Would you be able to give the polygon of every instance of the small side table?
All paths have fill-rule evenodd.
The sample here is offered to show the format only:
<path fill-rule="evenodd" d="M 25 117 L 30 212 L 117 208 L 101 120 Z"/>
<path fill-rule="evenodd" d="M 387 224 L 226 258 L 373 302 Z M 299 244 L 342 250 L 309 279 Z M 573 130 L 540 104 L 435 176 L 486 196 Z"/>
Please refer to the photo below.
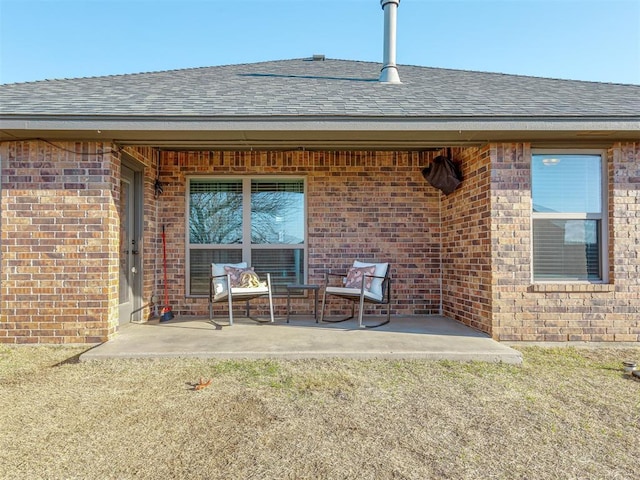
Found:
<path fill-rule="evenodd" d="M 311 284 L 286 284 L 287 294 L 287 318 L 286 323 L 289 323 L 290 319 L 290 305 L 291 291 L 300 290 L 314 290 L 314 318 L 316 323 L 318 323 L 317 311 L 318 301 L 318 297 L 319 285 Z"/>

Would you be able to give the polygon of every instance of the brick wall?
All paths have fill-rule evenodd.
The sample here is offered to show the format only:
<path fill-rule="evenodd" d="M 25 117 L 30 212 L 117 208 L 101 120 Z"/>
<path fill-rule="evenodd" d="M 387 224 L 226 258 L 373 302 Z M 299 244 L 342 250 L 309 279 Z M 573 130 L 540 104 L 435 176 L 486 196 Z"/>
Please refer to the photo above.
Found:
<path fill-rule="evenodd" d="M 594 318 L 593 322 L 600 329 L 605 328 L 604 333 L 598 333 L 595 339 L 622 341 L 640 341 L 640 142 L 620 144 L 609 150 L 610 222 L 610 234 L 609 238 L 611 278 L 615 285 L 612 302 L 607 302 L 612 308 L 605 319 Z"/>
<path fill-rule="evenodd" d="M 455 161 L 461 165 L 464 181 L 458 189 L 447 196 L 442 195 L 442 272 L 443 314 L 490 334 L 492 327 L 491 294 L 492 281 L 491 272 L 491 228 L 490 193 L 489 189 L 491 172 L 490 167 L 491 158 L 489 149 L 467 148 L 469 149 L 454 149 L 452 155 Z"/>
<path fill-rule="evenodd" d="M 170 289 L 170 303 L 174 312 L 182 314 L 205 314 L 207 306 L 206 299 L 185 297 L 185 189 L 187 175 L 253 175 L 257 174 L 300 175 L 307 177 L 309 283 L 321 283 L 325 271 L 344 269 L 355 259 L 374 259 L 392 263 L 394 314 L 420 314 L 439 313 L 439 212 L 437 191 L 428 185 L 421 176 L 421 169 L 425 164 L 424 154 L 401 152 L 296 152 L 164 152 L 162 156 L 161 179 L 166 185 L 160 200 L 160 217 L 167 228 Z M 278 315 L 284 315 L 286 299 L 280 297 L 274 301 Z M 309 299 L 296 299 L 293 307 L 305 311 L 309 309 Z M 380 313 L 369 308 L 368 313 Z"/>
<path fill-rule="evenodd" d="M 0 147 L 2 163 L 2 216 L 0 330 L 1 343 L 92 343 L 106 340 L 115 333 L 118 322 L 118 206 L 121 157 L 127 156 L 142 165 L 144 176 L 143 304 L 155 293 L 163 304 L 161 226 L 166 225 L 170 305 L 176 314 L 203 315 L 207 310 L 206 299 L 185 296 L 185 191 L 187 175 L 295 175 L 307 178 L 309 282 L 321 283 L 325 271 L 344 269 L 356 258 L 391 262 L 396 314 L 431 314 L 439 312 L 441 280 L 443 313 L 503 340 L 535 340 L 640 341 L 640 257 L 640 143 L 615 145 L 608 151 L 610 285 L 531 285 L 531 239 L 530 146 L 526 144 L 493 144 L 480 148 L 454 149 L 454 158 L 461 161 L 465 180 L 461 188 L 445 198 L 422 178 L 421 171 L 433 154 L 401 152 L 162 152 L 159 161 L 164 192 L 155 199 L 156 153 L 152 148 L 126 148 L 120 153 L 115 146 L 103 143 L 27 141 L 3 143 Z M 309 310 L 310 299 L 295 299 L 294 309 Z M 275 300 L 278 315 L 285 314 L 285 298 Z M 148 318 L 154 311 L 147 307 L 143 315 Z"/>
<path fill-rule="evenodd" d="M 530 168 L 531 148 L 525 144 L 491 145 L 491 195 L 493 279 L 493 337 L 502 340 L 531 341 L 640 341 L 640 258 L 637 253 L 640 239 L 640 143 L 617 145 L 608 151 L 609 191 L 609 209 L 610 285 L 568 284 L 531 284 L 531 203 Z"/>
<path fill-rule="evenodd" d="M 0 343 L 91 343 L 104 340 L 115 331 L 117 320 L 117 218 L 114 200 L 119 179 L 119 164 L 112 154 L 113 146 L 101 143 L 27 141 L 3 143 L 0 147 L 2 162 L 2 262 L 0 276 L 2 287 L 0 330 Z"/>
<path fill-rule="evenodd" d="M 529 145 L 517 144 L 494 144 L 490 146 L 491 166 L 491 237 L 492 259 L 492 284 L 493 338 L 512 340 L 520 339 L 524 340 L 531 339 L 531 334 L 538 330 L 535 314 L 536 306 L 523 300 L 531 284 L 531 196 L 530 173 L 531 150 Z"/>

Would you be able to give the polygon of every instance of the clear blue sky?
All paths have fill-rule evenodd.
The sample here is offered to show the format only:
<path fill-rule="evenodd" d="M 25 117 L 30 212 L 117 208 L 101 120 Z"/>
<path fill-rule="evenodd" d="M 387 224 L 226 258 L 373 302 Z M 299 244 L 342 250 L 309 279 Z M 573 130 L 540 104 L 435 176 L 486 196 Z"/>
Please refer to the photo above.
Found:
<path fill-rule="evenodd" d="M 0 0 L 0 83 L 131 73 L 308 57 L 314 54 L 324 54 L 329 58 L 382 62 L 383 13 L 377 0 Z M 640 0 L 402 0 L 398 12 L 397 62 L 405 64 L 582 80 L 640 84 Z"/>

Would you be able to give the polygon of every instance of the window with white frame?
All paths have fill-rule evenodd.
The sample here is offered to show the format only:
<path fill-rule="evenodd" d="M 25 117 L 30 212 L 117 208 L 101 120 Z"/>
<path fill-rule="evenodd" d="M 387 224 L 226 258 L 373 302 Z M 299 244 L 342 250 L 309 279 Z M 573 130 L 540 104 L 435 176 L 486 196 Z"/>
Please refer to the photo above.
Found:
<path fill-rule="evenodd" d="M 532 179 L 533 281 L 575 281 L 598 282 L 606 281 L 606 217 L 603 155 L 599 153 L 533 153 L 531 171 Z"/>
<path fill-rule="evenodd" d="M 209 178 L 195 177 L 188 180 L 187 209 L 187 256 L 188 260 L 187 293 L 191 295 L 207 295 L 209 291 L 208 282 L 212 263 L 235 263 L 246 261 L 260 276 L 270 272 L 274 293 L 284 293 L 286 283 L 304 283 L 306 250 L 305 186 L 302 178 L 247 177 L 243 178 Z"/>

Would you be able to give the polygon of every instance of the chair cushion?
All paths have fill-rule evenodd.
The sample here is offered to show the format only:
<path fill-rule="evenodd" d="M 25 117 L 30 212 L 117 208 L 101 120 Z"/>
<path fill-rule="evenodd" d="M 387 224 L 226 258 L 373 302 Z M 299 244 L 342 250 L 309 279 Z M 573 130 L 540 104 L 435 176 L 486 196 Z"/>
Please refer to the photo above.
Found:
<path fill-rule="evenodd" d="M 353 267 L 349 268 L 345 283 L 345 288 L 355 288 L 359 289 L 362 288 L 362 283 L 364 278 L 365 284 L 365 290 L 371 290 L 373 278 L 368 275 L 375 275 L 375 266 L 372 265 L 367 267 Z"/>
<path fill-rule="evenodd" d="M 330 287 L 326 287 L 326 293 L 344 297 L 355 298 L 353 297 L 359 298 L 361 293 L 361 288 L 356 288 L 334 287 L 328 286 Z M 374 292 L 365 290 L 364 295 L 365 299 L 377 302 L 382 302 L 383 300 L 382 294 L 377 295 Z"/>
<path fill-rule="evenodd" d="M 353 262 L 353 267 L 359 268 L 366 267 L 375 266 L 375 271 L 374 275 L 377 277 L 385 277 L 387 273 L 389 263 L 371 263 L 361 262 L 357 260 Z M 374 278 L 372 282 L 370 291 L 374 294 L 381 299 L 382 297 L 382 288 L 383 278 Z"/>
<path fill-rule="evenodd" d="M 224 263 L 220 264 L 212 263 L 212 275 L 215 276 L 226 275 L 225 267 L 244 268 L 248 266 L 246 262 L 236 263 L 237 264 Z M 217 278 L 214 280 L 215 290 L 216 294 L 226 291 L 227 287 L 227 281 L 223 278 Z"/>
<path fill-rule="evenodd" d="M 233 287 L 231 289 L 232 296 L 234 300 L 244 300 L 253 298 L 268 294 L 270 289 L 266 286 L 261 286 L 255 288 Z M 215 294 L 213 301 L 218 302 L 228 297 L 228 291 L 224 290 Z"/>

